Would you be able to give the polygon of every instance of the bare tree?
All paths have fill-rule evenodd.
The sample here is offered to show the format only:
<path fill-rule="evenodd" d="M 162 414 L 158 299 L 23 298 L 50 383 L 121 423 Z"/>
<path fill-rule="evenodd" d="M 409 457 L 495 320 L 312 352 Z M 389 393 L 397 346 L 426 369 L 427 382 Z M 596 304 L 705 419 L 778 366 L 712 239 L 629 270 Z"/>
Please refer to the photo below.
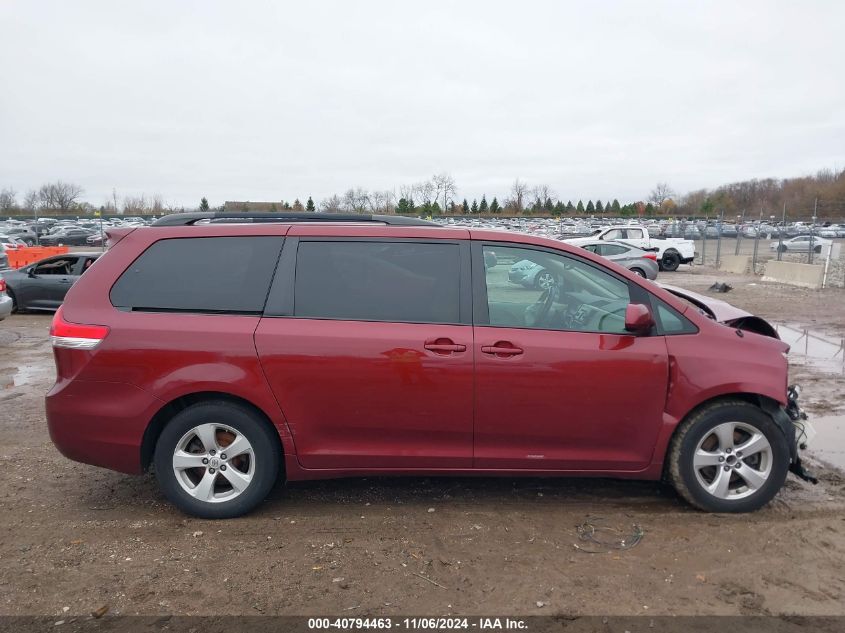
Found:
<path fill-rule="evenodd" d="M 554 202 L 556 199 L 556 194 L 548 184 L 541 184 L 531 188 L 531 194 L 537 202 L 538 206 L 544 205 L 547 201 Z"/>
<path fill-rule="evenodd" d="M 367 191 L 359 187 L 355 189 L 351 188 L 344 194 L 343 201 L 344 209 L 349 212 L 363 214 L 366 210 L 368 205 L 369 195 Z"/>
<path fill-rule="evenodd" d="M 320 206 L 321 212 L 338 213 L 342 211 L 344 202 L 339 196 L 335 194 L 328 198 L 321 201 Z"/>
<path fill-rule="evenodd" d="M 53 209 L 65 212 L 69 211 L 76 203 L 84 191 L 83 188 L 72 183 L 66 183 L 62 181 L 57 181 L 54 183 L 49 183 L 44 185 L 39 189 L 38 196 L 42 206 L 49 209 Z"/>
<path fill-rule="evenodd" d="M 138 215 L 144 213 L 148 206 L 148 202 L 144 194 L 136 196 L 124 196 L 123 209 L 122 213 L 125 215 Z"/>
<path fill-rule="evenodd" d="M 524 200 L 529 191 L 526 183 L 517 178 L 516 178 L 511 187 L 512 202 L 517 212 L 522 213 L 524 206 Z"/>
<path fill-rule="evenodd" d="M 662 207 L 665 201 L 676 196 L 675 192 L 671 189 L 667 183 L 663 182 L 659 182 L 649 194 L 648 201 L 658 208 Z"/>
<path fill-rule="evenodd" d="M 416 186 L 412 184 L 408 185 L 400 185 L 399 190 L 399 198 L 402 198 L 408 201 L 413 200 L 416 193 Z"/>
<path fill-rule="evenodd" d="M 424 203 L 433 203 L 436 199 L 436 188 L 433 182 L 429 181 L 424 181 L 415 185 L 418 201 Z"/>
<path fill-rule="evenodd" d="M 444 172 L 440 174 L 433 176 L 431 181 L 434 189 L 434 199 L 438 202 L 442 196 L 443 202 L 443 210 L 447 210 L 449 200 L 454 198 L 456 194 L 456 187 L 454 179 L 450 174 Z"/>
<path fill-rule="evenodd" d="M 29 211 L 36 211 L 39 207 L 39 195 L 37 190 L 32 189 L 27 192 L 24 198 L 24 208 Z"/>
<path fill-rule="evenodd" d="M 0 211 L 7 212 L 17 208 L 16 199 L 17 192 L 12 188 L 4 188 L 0 193 Z"/>

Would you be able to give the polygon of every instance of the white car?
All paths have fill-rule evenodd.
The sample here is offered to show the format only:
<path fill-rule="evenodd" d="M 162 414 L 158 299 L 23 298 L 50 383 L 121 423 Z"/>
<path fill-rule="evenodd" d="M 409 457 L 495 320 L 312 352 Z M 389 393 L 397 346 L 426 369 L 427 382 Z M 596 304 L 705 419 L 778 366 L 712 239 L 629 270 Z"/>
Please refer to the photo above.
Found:
<path fill-rule="evenodd" d="M 812 250 L 816 253 L 821 253 L 823 249 L 827 247 L 832 243 L 831 240 L 816 236 L 812 237 L 804 235 L 780 242 L 770 242 L 770 250 L 774 251 L 789 252 L 809 252 L 812 243 Z"/>
<path fill-rule="evenodd" d="M 6 318 L 11 314 L 13 307 L 13 302 L 10 296 L 6 292 L 6 282 L 0 273 L 0 322 Z"/>
<path fill-rule="evenodd" d="M 646 250 L 656 248 L 658 265 L 661 271 L 675 271 L 680 264 L 688 264 L 694 262 L 695 252 L 695 245 L 693 241 L 680 238 L 653 238 L 643 227 L 634 225 L 617 225 L 596 229 L 589 237 L 579 238 L 565 238 L 563 241 L 576 246 L 582 246 L 598 240 L 605 241 L 617 241 Z"/>

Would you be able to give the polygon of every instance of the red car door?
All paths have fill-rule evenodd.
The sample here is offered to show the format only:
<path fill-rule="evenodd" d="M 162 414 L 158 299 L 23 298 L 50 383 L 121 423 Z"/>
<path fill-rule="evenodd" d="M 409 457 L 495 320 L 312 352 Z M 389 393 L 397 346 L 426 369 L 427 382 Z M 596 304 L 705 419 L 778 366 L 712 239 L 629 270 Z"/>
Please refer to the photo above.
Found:
<path fill-rule="evenodd" d="M 288 422 L 301 466 L 312 469 L 413 469 L 472 468 L 473 374 L 469 244 L 461 241 L 297 238 L 287 237 L 266 312 L 255 334 L 256 347 L 266 376 Z"/>
<path fill-rule="evenodd" d="M 624 330 L 624 312 L 628 303 L 648 301 L 645 291 L 591 262 L 548 249 L 498 243 L 487 245 L 473 242 L 473 271 L 483 271 L 483 278 L 475 279 L 475 415 L 474 468 L 588 471 L 635 471 L 645 468 L 650 461 L 663 414 L 668 378 L 666 341 L 660 336 L 634 336 Z M 490 267 L 483 266 L 485 250 L 496 252 L 497 265 Z M 530 285 L 530 278 L 547 281 Z"/>

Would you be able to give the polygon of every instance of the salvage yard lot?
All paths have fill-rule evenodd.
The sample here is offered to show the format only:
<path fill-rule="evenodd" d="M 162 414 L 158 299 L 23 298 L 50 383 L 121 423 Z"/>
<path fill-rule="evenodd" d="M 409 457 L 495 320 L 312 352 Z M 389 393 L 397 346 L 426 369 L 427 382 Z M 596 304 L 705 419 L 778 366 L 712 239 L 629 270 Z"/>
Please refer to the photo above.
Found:
<path fill-rule="evenodd" d="M 244 519 L 214 522 L 184 517 L 162 498 L 151 476 L 136 478 L 67 461 L 49 443 L 42 400 L 54 377 L 47 333 L 50 315 L 15 315 L 0 325 L 0 430 L 3 438 L 0 459 L 5 474 L 0 519 L 0 614 L 86 614 L 105 605 L 120 614 L 327 614 L 361 615 L 510 613 L 517 614 L 841 614 L 845 595 L 845 477 L 833 467 L 810 463 L 822 481 L 817 487 L 790 477 L 784 490 L 769 507 L 748 516 L 707 515 L 691 509 L 668 488 L 655 483 L 598 480 L 413 478 L 340 480 L 279 486 L 266 503 Z M 807 327 L 836 341 L 845 336 L 845 292 L 832 290 L 823 293 L 763 283 L 749 277 L 724 277 L 704 267 L 661 276 L 661 280 L 701 292 L 718 278 L 735 287 L 724 299 L 776 322 Z M 793 361 L 792 381 L 804 384 L 802 400 L 812 414 L 828 416 L 845 412 L 842 372 L 798 355 Z M 576 529 L 585 522 L 619 531 L 599 530 L 601 539 L 626 538 L 639 526 L 645 532 L 641 542 L 629 549 L 586 554 Z"/>

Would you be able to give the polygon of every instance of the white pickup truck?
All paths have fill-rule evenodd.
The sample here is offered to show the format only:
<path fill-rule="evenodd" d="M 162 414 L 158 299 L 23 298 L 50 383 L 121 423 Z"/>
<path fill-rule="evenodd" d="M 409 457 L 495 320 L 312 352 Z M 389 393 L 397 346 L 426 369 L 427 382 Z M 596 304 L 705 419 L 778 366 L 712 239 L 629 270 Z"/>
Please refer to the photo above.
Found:
<path fill-rule="evenodd" d="M 693 241 L 679 238 L 650 237 L 648 232 L 644 227 L 616 225 L 595 230 L 591 235 L 586 237 L 568 238 L 562 241 L 575 245 L 581 245 L 599 240 L 608 241 L 618 241 L 647 250 L 656 250 L 659 267 L 663 271 L 675 271 L 682 264 L 688 264 L 693 262 L 695 255 L 695 245 Z"/>

